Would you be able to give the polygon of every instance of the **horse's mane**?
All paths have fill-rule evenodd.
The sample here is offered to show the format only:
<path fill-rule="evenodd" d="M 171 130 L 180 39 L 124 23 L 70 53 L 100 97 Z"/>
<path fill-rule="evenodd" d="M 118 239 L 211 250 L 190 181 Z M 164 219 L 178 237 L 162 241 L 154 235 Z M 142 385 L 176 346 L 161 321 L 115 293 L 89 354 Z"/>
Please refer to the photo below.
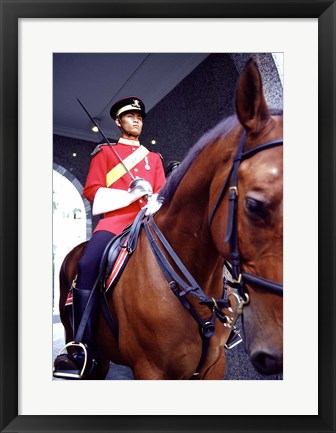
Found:
<path fill-rule="evenodd" d="M 178 186 L 193 162 L 203 149 L 223 136 L 227 135 L 230 132 L 239 124 L 237 117 L 233 115 L 221 121 L 214 127 L 205 133 L 189 150 L 179 167 L 174 170 L 163 187 L 160 192 L 160 197 L 164 198 L 165 202 L 169 201 L 173 196 Z"/>
<path fill-rule="evenodd" d="M 203 149 L 220 138 L 229 134 L 233 129 L 240 124 L 236 115 L 232 115 L 222 120 L 214 127 L 205 133 L 189 150 L 179 167 L 174 170 L 161 190 L 159 196 L 164 199 L 164 202 L 168 202 L 173 196 L 178 186 L 193 162 Z M 270 109 L 269 113 L 274 116 L 278 115 L 282 116 L 283 113 L 281 109 Z"/>

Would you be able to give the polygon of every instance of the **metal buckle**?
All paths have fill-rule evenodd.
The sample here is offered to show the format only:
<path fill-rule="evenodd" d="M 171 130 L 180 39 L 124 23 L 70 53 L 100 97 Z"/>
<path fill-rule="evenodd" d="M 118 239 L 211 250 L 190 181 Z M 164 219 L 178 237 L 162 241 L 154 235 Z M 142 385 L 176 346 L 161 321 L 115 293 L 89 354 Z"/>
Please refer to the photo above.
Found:
<path fill-rule="evenodd" d="M 214 305 L 213 307 L 213 311 L 214 313 L 216 309 L 219 309 L 216 299 L 212 297 L 211 299 L 212 299 Z"/>
<path fill-rule="evenodd" d="M 62 354 L 65 350 L 66 349 L 71 346 L 78 347 L 79 347 L 83 350 L 84 354 L 84 361 L 82 369 L 79 375 L 80 378 L 82 378 L 86 368 L 88 355 L 87 354 L 87 350 L 84 344 L 80 342 L 81 343 L 75 343 L 75 341 L 71 341 L 64 346 L 59 353 L 58 356 Z"/>
<path fill-rule="evenodd" d="M 249 302 L 249 297 L 247 293 L 244 293 L 246 300 L 244 300 L 241 296 L 236 293 L 233 292 L 228 295 L 228 297 L 232 296 L 236 299 L 237 303 L 237 307 L 234 311 L 231 306 L 227 309 L 233 314 L 233 317 L 226 316 L 227 318 L 227 322 L 223 324 L 225 325 L 224 326 L 231 329 L 234 329 L 239 316 L 243 314 L 243 309 L 245 305 Z"/>
<path fill-rule="evenodd" d="M 235 284 L 240 284 L 242 279 L 242 274 L 240 273 L 238 277 L 238 280 L 232 280 L 232 283 Z"/>
<path fill-rule="evenodd" d="M 236 196 L 238 197 L 238 191 L 237 186 L 231 186 L 230 188 L 229 186 L 229 191 L 234 191 Z"/>
<path fill-rule="evenodd" d="M 235 326 L 234 326 L 232 331 L 234 334 L 234 335 L 232 343 L 225 343 L 224 347 L 228 350 L 230 350 L 237 346 L 238 345 L 243 342 L 243 339 L 240 334 L 240 330 L 239 332 Z M 231 337 L 231 334 L 230 335 Z"/>

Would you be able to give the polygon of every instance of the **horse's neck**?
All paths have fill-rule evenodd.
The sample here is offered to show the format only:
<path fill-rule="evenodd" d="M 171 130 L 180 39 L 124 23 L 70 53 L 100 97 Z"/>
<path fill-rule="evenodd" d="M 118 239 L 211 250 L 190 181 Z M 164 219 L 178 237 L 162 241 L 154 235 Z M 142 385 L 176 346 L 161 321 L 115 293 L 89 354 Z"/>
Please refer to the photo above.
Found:
<path fill-rule="evenodd" d="M 214 271 L 218 265 L 219 256 L 210 238 L 204 219 L 187 216 L 182 211 L 178 217 L 170 214 L 158 220 L 158 225 L 173 248 L 175 252 L 180 258 L 185 266 L 202 288 L 206 290 Z"/>
<path fill-rule="evenodd" d="M 157 223 L 176 253 L 181 259 L 188 270 L 202 287 L 206 288 L 211 280 L 214 271 L 218 266 L 220 259 L 219 255 L 212 240 L 209 227 L 208 210 L 209 182 L 208 183 L 200 176 L 194 177 L 192 187 L 182 187 L 175 193 L 174 197 L 169 205 L 162 208 L 156 217 Z M 193 176 L 192 171 L 188 176 Z M 185 185 L 189 185 L 188 181 Z"/>

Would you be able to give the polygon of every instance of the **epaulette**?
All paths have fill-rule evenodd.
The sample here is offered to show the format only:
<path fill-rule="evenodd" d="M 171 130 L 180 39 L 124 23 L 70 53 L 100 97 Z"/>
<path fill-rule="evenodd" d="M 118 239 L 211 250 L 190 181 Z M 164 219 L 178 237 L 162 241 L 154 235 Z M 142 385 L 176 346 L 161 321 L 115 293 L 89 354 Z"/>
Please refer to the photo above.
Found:
<path fill-rule="evenodd" d="M 150 151 L 159 155 L 162 161 L 164 160 L 162 154 L 159 152 L 157 152 L 152 150 Z"/>
<path fill-rule="evenodd" d="M 107 143 L 100 143 L 102 144 L 98 144 L 95 148 L 91 154 L 91 156 L 95 156 L 98 152 L 102 150 L 101 147 L 102 146 L 108 146 L 111 144 Z M 112 145 L 116 143 L 111 143 Z"/>

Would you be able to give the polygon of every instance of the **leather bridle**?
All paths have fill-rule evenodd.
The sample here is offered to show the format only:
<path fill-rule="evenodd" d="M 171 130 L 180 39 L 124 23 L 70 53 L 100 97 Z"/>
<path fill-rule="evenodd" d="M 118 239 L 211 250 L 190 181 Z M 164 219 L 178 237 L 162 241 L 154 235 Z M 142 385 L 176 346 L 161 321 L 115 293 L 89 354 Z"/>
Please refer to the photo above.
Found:
<path fill-rule="evenodd" d="M 264 150 L 284 144 L 282 140 L 271 141 L 257 146 L 244 152 L 246 133 L 244 132 L 241 137 L 232 166 L 210 214 L 209 223 L 210 227 L 214 216 L 227 190 L 229 190 L 229 203 L 227 229 L 224 242 L 229 244 L 230 252 L 230 263 L 225 262 L 225 267 L 230 270 L 231 277 L 229 281 L 226 275 L 223 275 L 223 288 L 222 295 L 219 299 L 209 298 L 188 271 L 157 225 L 152 214 L 144 222 L 144 227 L 152 251 L 173 292 L 198 323 L 202 339 L 202 354 L 197 368 L 192 378 L 196 378 L 202 367 L 206 357 L 210 339 L 214 335 L 216 318 L 220 320 L 224 325 L 232 330 L 226 345 L 227 350 L 242 341 L 238 331 L 235 326 L 238 316 L 242 314 L 244 305 L 248 303 L 249 299 L 246 290 L 246 284 L 256 286 L 277 295 L 283 296 L 283 286 L 273 281 L 241 270 L 241 261 L 238 247 L 237 216 L 238 170 L 241 162 Z M 202 319 L 196 309 L 188 299 L 188 294 L 196 297 L 201 305 L 206 305 L 212 312 L 211 317 L 207 320 Z M 233 294 L 236 298 L 236 308 L 232 309 L 230 299 Z M 238 293 L 228 294 L 227 285 L 236 289 Z M 226 307 L 234 316 L 222 312 Z"/>
<path fill-rule="evenodd" d="M 240 296 L 246 300 L 245 285 L 250 284 L 280 296 L 283 296 L 283 285 L 277 283 L 268 279 L 249 273 L 241 271 L 241 262 L 238 244 L 237 209 L 238 185 L 238 170 L 242 161 L 247 159 L 262 151 L 278 146 L 283 145 L 283 140 L 277 140 L 264 143 L 244 152 L 244 147 L 246 136 L 245 130 L 241 137 L 236 154 L 233 160 L 233 165 L 211 212 L 209 220 L 209 225 L 211 225 L 215 213 L 224 196 L 225 192 L 229 189 L 229 203 L 227 229 L 224 242 L 229 244 L 230 254 L 230 263 L 226 265 L 229 269 L 233 280 L 230 281 L 230 286 L 236 288 Z"/>

